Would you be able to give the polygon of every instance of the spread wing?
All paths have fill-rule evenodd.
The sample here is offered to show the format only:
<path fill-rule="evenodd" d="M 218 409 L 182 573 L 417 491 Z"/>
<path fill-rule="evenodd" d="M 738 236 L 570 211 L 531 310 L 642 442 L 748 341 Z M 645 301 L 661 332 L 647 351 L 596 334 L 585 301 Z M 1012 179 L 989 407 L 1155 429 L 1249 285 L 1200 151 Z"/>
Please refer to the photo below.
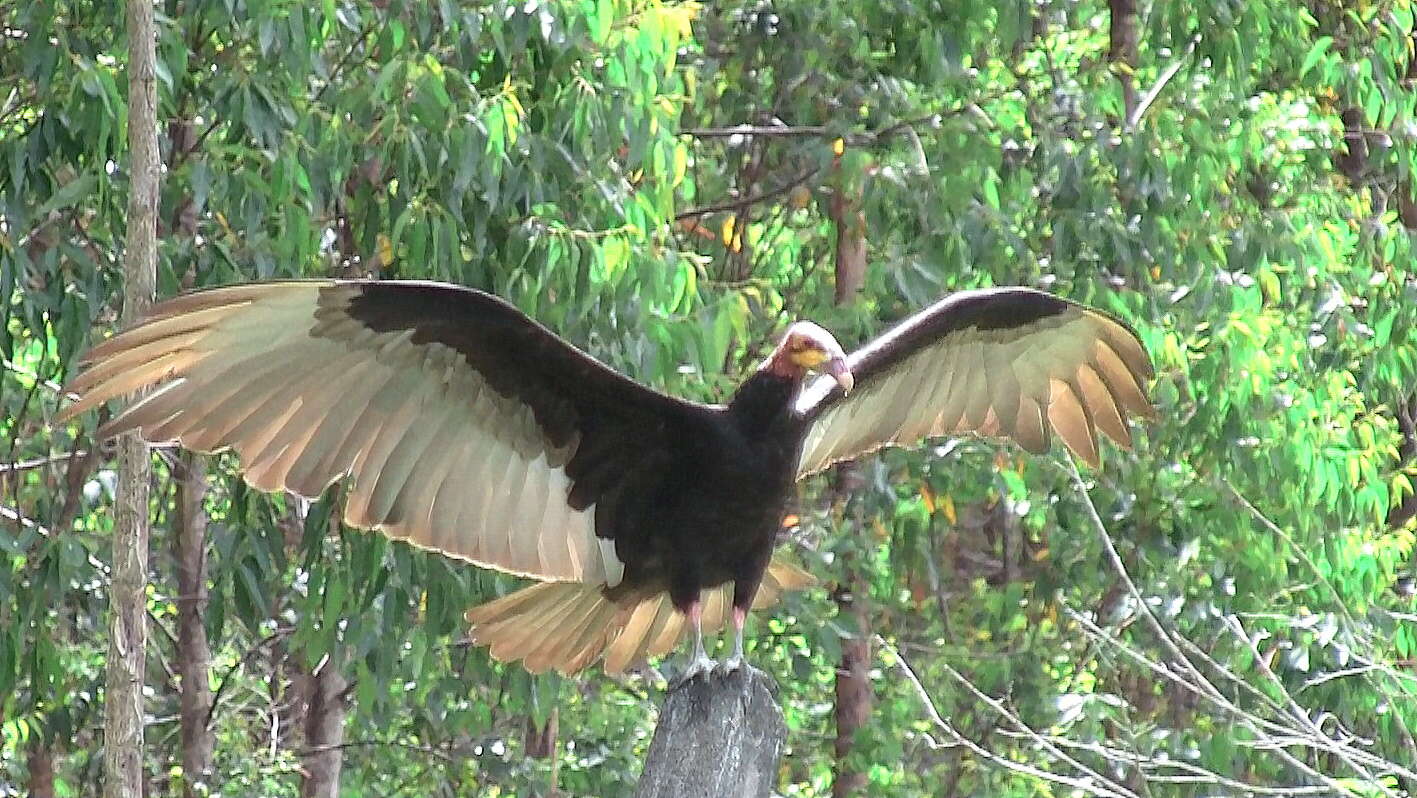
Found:
<path fill-rule="evenodd" d="M 1150 359 L 1135 333 L 1121 322 L 1101 312 L 1030 288 L 1001 288 L 955 293 L 909 318 L 853 354 L 847 360 L 856 382 L 853 392 L 846 397 L 830 376 L 816 379 L 803 390 L 796 408 L 807 428 L 798 468 L 798 478 L 887 445 L 910 445 L 925 437 L 967 433 L 1009 437 L 1031 452 L 1045 452 L 1054 431 L 1070 449 L 1092 465 L 1098 464 L 1098 429 L 1123 446 L 1131 446 L 1128 414 L 1150 417 L 1155 413 L 1144 389 L 1153 372 Z"/>
<path fill-rule="evenodd" d="M 156 305 L 142 323 L 94 347 L 84 360 L 89 366 L 68 387 L 80 398 L 61 415 L 61 421 L 117 397 L 142 389 L 156 388 L 99 430 L 104 436 L 137 429 L 148 441 L 175 441 L 196 451 L 236 450 L 249 483 L 265 491 L 286 490 L 311 498 L 345 475 L 353 475 L 344 521 L 481 565 L 540 579 L 615 585 L 625 569 L 613 543 L 623 520 L 619 511 L 673 454 L 669 448 L 690 414 L 708 409 L 655 392 L 596 362 L 497 297 L 474 290 L 436 283 L 357 281 L 292 281 L 231 286 L 189 294 Z"/>

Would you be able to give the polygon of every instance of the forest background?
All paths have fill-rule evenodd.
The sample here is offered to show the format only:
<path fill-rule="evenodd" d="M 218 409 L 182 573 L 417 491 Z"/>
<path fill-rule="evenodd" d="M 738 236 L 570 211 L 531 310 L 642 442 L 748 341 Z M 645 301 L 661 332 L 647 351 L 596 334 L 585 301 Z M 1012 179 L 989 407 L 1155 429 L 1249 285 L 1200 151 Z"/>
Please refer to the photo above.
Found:
<path fill-rule="evenodd" d="M 258 278 L 328 275 L 447 279 L 497 292 L 613 366 L 659 388 L 721 401 L 791 319 L 816 319 L 850 346 L 953 289 L 1002 284 L 1037 285 L 1112 311 L 1136 327 L 1157 362 L 1158 421 L 1138 429 L 1135 451 L 1108 450 L 1100 473 L 973 438 L 884 453 L 804 488 L 783 539 L 823 582 L 751 622 L 749 659 L 778 679 L 790 733 L 777 787 L 782 796 L 1403 795 L 1417 790 L 1417 611 L 1412 557 L 1417 475 L 1416 69 L 1413 3 L 881 0 L 406 2 L 402 0 L 162 0 L 157 19 L 162 182 L 158 294 Z M 152 795 L 373 796 L 625 795 L 637 778 L 669 667 L 620 678 L 531 676 L 466 645 L 461 611 L 516 582 L 328 523 L 331 509 L 245 489 L 229 458 L 155 452 L 145 777 Z M 112 445 L 92 438 L 96 421 L 49 426 L 78 355 L 117 323 L 129 177 L 123 10 L 101 0 L 1 1 L 0 16 L 0 795 L 89 796 L 101 779 L 103 677 L 114 478 Z"/>

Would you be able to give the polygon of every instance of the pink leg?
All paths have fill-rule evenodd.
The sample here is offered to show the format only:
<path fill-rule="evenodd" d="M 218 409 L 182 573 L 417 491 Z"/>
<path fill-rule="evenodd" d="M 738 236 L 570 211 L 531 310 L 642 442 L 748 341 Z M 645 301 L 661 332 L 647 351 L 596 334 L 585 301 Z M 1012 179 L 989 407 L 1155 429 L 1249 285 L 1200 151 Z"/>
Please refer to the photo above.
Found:
<path fill-rule="evenodd" d="M 732 620 L 735 636 L 733 653 L 724 663 L 725 669 L 730 672 L 738 669 L 743 663 L 744 653 L 743 649 L 744 643 L 744 629 L 747 613 L 747 609 L 733 606 Z"/>
<path fill-rule="evenodd" d="M 716 664 L 707 655 L 704 645 L 701 622 L 702 618 L 702 606 L 700 601 L 696 599 L 688 606 L 686 614 L 692 625 L 694 634 L 694 648 L 691 661 L 681 677 L 681 681 L 687 681 L 698 676 L 711 673 Z"/>

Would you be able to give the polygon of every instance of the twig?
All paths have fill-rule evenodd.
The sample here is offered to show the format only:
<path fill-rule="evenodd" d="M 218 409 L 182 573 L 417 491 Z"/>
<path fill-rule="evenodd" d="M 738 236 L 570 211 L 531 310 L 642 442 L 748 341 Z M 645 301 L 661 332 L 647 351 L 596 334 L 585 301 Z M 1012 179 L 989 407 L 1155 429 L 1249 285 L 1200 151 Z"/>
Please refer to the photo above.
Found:
<path fill-rule="evenodd" d="M 1127 798 L 1135 795 L 1129 791 L 1119 793 L 1085 779 L 1049 772 L 1037 767 L 1009 759 L 987 749 L 959 732 L 940 715 L 932 699 L 907 661 L 896 648 L 877 635 L 876 639 L 880 646 L 880 650 L 891 652 L 897 666 L 911 683 L 935 726 L 976 755 L 998 766 L 1052 783 L 1064 785 L 1089 794 L 1107 797 Z M 928 744 L 934 749 L 951 748 L 953 744 L 939 742 L 929 735 L 925 735 Z"/>
<path fill-rule="evenodd" d="M 39 375 L 20 366 L 7 359 L 0 358 L 0 364 L 6 369 L 14 373 L 34 381 L 36 385 L 41 385 L 54 393 L 62 395 L 62 387 L 58 382 L 44 378 Z"/>
<path fill-rule="evenodd" d="M 1112 538 L 1102 521 L 1072 458 L 1068 456 L 1064 461 L 1090 518 L 1101 539 L 1111 565 L 1126 585 L 1147 623 L 1159 637 L 1172 656 L 1195 677 L 1197 685 L 1205 690 L 1205 697 L 1217 705 L 1230 710 L 1257 733 L 1261 732 L 1251 720 L 1259 717 L 1246 712 L 1228 700 L 1181 650 L 1147 603 L 1128 573 Z M 1359 795 L 1338 780 L 1316 770 L 1281 747 L 1276 747 L 1273 752 L 1289 765 L 1326 784 L 1334 791 L 1346 795 Z M 1313 739 L 1305 737 L 1306 745 L 1330 751 L 1340 744 L 1321 736 Z"/>
<path fill-rule="evenodd" d="M 793 189 L 809 180 L 820 171 L 818 167 L 813 167 L 780 186 L 752 195 L 738 199 L 692 209 L 678 214 L 673 218 L 677 221 L 725 211 L 737 211 L 753 205 L 788 193 Z"/>
<path fill-rule="evenodd" d="M 404 742 L 367 739 L 331 744 L 321 745 L 297 751 L 296 756 L 303 758 L 313 756 L 331 751 L 362 747 L 391 747 L 414 751 L 434 756 L 448 762 L 454 762 L 453 758 L 446 752 L 430 746 Z"/>
<path fill-rule="evenodd" d="M 1316 577 L 1329 591 L 1343 614 L 1350 624 L 1357 624 L 1338 591 L 1323 573 L 1304 547 L 1300 546 L 1288 532 L 1271 520 L 1253 504 L 1226 478 L 1217 476 L 1215 480 L 1221 486 L 1269 532 L 1285 541 Z"/>
<path fill-rule="evenodd" d="M 0 517 L 16 523 L 24 528 L 31 529 L 35 531 L 42 536 L 47 538 L 52 536 L 50 531 L 46 527 L 24 515 L 18 509 L 0 504 Z"/>
<path fill-rule="evenodd" d="M 941 112 L 936 112 L 900 121 L 877 130 L 855 133 L 843 133 L 833 127 L 824 125 L 791 126 L 785 125 L 751 125 L 745 124 L 721 127 L 683 129 L 680 134 L 702 139 L 741 137 L 748 138 L 811 138 L 826 137 L 841 138 L 845 144 L 858 147 L 880 142 L 919 125 L 938 126 L 945 117 L 966 113 L 982 113 L 974 102 L 969 102 L 959 108 Z"/>
<path fill-rule="evenodd" d="M 224 674 L 212 696 L 204 724 L 205 728 L 211 729 L 214 716 L 221 699 L 229 684 L 234 673 L 241 668 L 257 653 L 272 643 L 290 634 L 293 630 L 289 629 L 278 629 L 250 648 Z"/>
<path fill-rule="evenodd" d="M 1293 720 L 1312 736 L 1321 739 L 1328 739 L 1314 722 L 1306 709 L 1300 706 L 1271 668 L 1253 640 L 1235 615 L 1229 615 L 1222 619 L 1238 640 L 1244 643 L 1252 655 L 1255 664 L 1270 683 L 1283 697 Z M 1397 794 L 1386 787 L 1376 776 L 1341 749 L 1336 749 L 1332 752 L 1355 772 L 1384 794 L 1396 798 Z"/>
<path fill-rule="evenodd" d="M 1135 128 L 1143 116 L 1165 87 L 1174 77 L 1196 48 L 1201 38 L 1198 34 L 1193 36 L 1185 51 L 1174 59 L 1161 74 L 1153 85 L 1147 92 L 1127 119 L 1127 128 Z"/>
<path fill-rule="evenodd" d="M 31 470 L 55 463 L 61 462 L 76 457 L 86 457 L 89 450 L 79 450 L 75 452 L 64 452 L 50 455 L 46 457 L 24 460 L 8 464 L 0 463 L 0 473 L 11 473 Z"/>
<path fill-rule="evenodd" d="M 353 40 L 349 48 L 331 72 L 328 80 L 318 91 L 312 100 L 312 104 L 318 105 L 330 87 L 336 83 L 344 69 L 349 63 L 360 46 L 373 31 L 373 23 L 368 23 Z"/>

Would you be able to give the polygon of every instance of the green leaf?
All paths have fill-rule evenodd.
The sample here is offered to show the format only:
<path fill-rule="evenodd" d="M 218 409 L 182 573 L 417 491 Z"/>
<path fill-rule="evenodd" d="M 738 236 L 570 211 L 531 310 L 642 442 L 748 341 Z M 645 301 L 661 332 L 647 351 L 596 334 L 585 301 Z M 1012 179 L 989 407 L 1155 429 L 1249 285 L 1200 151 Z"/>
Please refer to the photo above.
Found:
<path fill-rule="evenodd" d="M 1306 55 L 1300 68 L 1298 77 L 1302 80 L 1328 51 L 1334 41 L 1332 36 L 1322 36 L 1313 43 Z"/>

